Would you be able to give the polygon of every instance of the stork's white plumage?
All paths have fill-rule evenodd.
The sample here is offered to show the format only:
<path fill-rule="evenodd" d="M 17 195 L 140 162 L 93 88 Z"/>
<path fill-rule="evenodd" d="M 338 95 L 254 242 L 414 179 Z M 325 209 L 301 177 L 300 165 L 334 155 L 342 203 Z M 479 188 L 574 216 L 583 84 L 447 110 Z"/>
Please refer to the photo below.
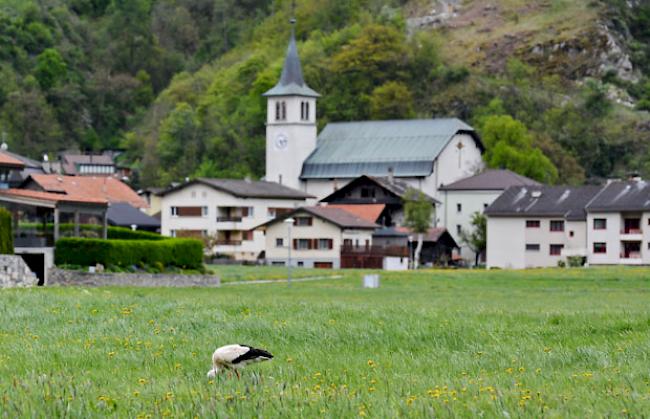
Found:
<path fill-rule="evenodd" d="M 224 370 L 233 370 L 239 378 L 238 369 L 243 367 L 251 363 L 266 361 L 272 359 L 273 355 L 267 351 L 249 346 L 249 345 L 233 344 L 220 347 L 212 354 L 212 363 L 213 367 L 207 374 L 208 378 L 213 378 L 220 372 Z"/>

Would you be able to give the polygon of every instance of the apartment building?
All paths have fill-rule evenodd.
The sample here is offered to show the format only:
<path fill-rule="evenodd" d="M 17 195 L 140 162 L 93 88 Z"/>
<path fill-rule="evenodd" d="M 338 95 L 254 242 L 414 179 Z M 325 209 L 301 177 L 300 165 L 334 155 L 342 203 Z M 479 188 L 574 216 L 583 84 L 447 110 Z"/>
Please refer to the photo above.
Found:
<path fill-rule="evenodd" d="M 161 234 L 176 237 L 202 237 L 213 253 L 229 255 L 237 260 L 256 260 L 265 249 L 264 234 L 260 231 L 252 231 L 255 227 L 306 203 L 312 197 L 305 193 L 273 182 L 242 180 L 200 178 L 161 192 Z"/>
<path fill-rule="evenodd" d="M 644 181 L 639 180 L 624 182 L 612 182 L 605 186 L 600 192 L 586 207 L 587 214 L 587 246 L 589 250 L 588 262 L 592 265 L 645 265 L 650 264 L 650 184 Z"/>
<path fill-rule="evenodd" d="M 487 217 L 487 268 L 511 268 L 516 269 L 557 266 L 559 261 L 569 256 L 590 256 L 587 244 L 587 206 L 602 189 L 598 186 L 571 187 L 567 186 L 520 186 L 509 188 L 484 211 Z"/>

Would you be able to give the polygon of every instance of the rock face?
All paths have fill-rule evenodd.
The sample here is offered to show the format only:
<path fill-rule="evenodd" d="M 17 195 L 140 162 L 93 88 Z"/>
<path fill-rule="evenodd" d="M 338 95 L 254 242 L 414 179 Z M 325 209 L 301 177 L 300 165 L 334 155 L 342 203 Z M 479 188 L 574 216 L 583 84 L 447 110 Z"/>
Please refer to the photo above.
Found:
<path fill-rule="evenodd" d="M 28 287 L 38 285 L 38 279 L 34 273 L 30 269 L 21 257 L 16 255 L 0 255 L 0 288 L 21 287 Z"/>
<path fill-rule="evenodd" d="M 433 7 L 429 13 L 423 16 L 420 16 L 407 19 L 407 26 L 410 32 L 411 31 L 422 28 L 434 28 L 442 26 L 445 22 L 454 17 L 457 16 L 457 12 L 461 5 L 461 0 L 438 0 L 433 3 Z"/>

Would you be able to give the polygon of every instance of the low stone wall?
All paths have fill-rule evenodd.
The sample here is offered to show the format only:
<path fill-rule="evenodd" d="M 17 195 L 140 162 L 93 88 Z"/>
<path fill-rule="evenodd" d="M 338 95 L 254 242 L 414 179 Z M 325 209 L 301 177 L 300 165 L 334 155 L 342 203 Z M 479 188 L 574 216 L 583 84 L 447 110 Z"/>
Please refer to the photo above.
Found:
<path fill-rule="evenodd" d="M 23 287 L 34 286 L 38 284 L 38 279 L 34 273 L 30 269 L 21 257 L 17 255 L 0 255 L 0 288 L 19 287 Z"/>
<path fill-rule="evenodd" d="M 56 285 L 61 286 L 89 286 L 93 287 L 102 286 L 124 286 L 147 287 L 220 287 L 220 277 L 208 275 L 155 274 L 139 273 L 94 273 L 78 271 L 65 270 L 54 268 L 49 271 L 48 286 Z"/>

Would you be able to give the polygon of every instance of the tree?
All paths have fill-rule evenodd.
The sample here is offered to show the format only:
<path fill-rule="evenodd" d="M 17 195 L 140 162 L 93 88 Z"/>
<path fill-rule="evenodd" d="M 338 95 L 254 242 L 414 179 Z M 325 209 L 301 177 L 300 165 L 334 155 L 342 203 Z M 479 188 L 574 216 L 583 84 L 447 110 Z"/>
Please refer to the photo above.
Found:
<path fill-rule="evenodd" d="M 14 252 L 13 240 L 12 221 L 12 215 L 9 211 L 4 208 L 0 208 L 0 254 L 13 254 Z"/>
<path fill-rule="evenodd" d="M 52 48 L 48 48 L 39 55 L 36 60 L 37 62 L 35 69 L 34 74 L 40 85 L 43 90 L 48 90 L 55 86 L 58 83 L 64 80 L 67 74 L 67 65 L 58 51 Z"/>
<path fill-rule="evenodd" d="M 473 228 L 471 232 L 467 232 L 462 229 L 460 233 L 461 239 L 475 254 L 475 266 L 478 266 L 481 254 L 485 252 L 487 245 L 487 220 L 485 216 L 478 212 L 472 213 L 471 224 Z"/>
<path fill-rule="evenodd" d="M 411 92 L 406 84 L 394 81 L 390 81 L 374 89 L 370 98 L 371 114 L 371 118 L 379 120 L 392 119 L 407 119 L 414 117 L 413 102 L 413 98 Z"/>
<path fill-rule="evenodd" d="M 404 217 L 405 215 L 404 225 L 417 235 L 418 241 L 414 256 L 414 269 L 419 268 L 420 256 L 423 244 L 423 236 L 429 230 L 433 213 L 433 206 L 427 199 L 424 193 L 411 188 L 405 195 L 404 200 Z"/>
<path fill-rule="evenodd" d="M 495 115 L 482 118 L 479 130 L 487 148 L 484 159 L 489 167 L 508 169 L 542 182 L 549 183 L 554 183 L 558 177 L 557 169 L 547 156 L 543 154 L 539 148 L 532 147 L 532 137 L 524 124 L 508 115 Z"/>

